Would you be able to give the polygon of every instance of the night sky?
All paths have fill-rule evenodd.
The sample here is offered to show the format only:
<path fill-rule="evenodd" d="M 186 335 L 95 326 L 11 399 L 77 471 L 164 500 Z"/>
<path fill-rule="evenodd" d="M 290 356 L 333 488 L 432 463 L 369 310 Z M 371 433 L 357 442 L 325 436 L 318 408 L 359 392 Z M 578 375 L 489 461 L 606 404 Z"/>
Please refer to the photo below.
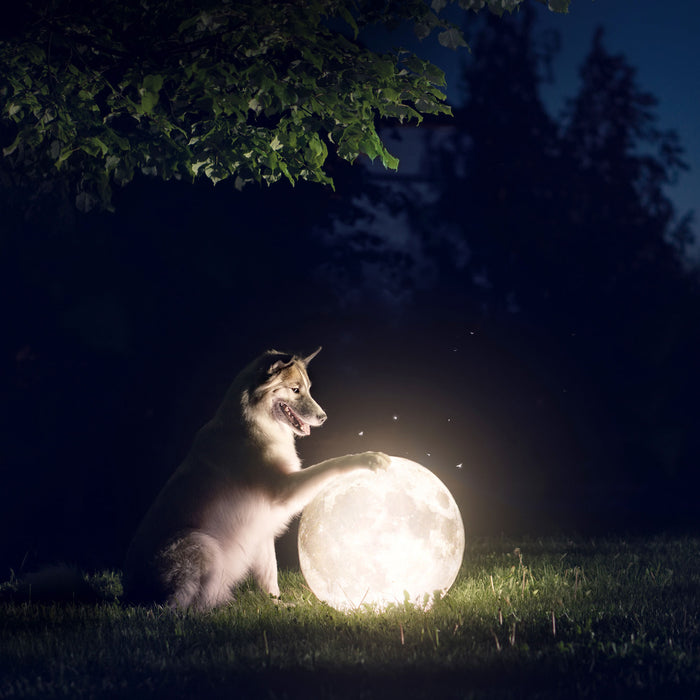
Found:
<path fill-rule="evenodd" d="M 88 567 L 120 565 L 131 535 L 155 494 L 186 453 L 196 429 L 211 416 L 237 370 L 267 348 L 310 354 L 320 344 L 324 349 L 310 367 L 315 397 L 328 413 L 328 423 L 297 444 L 305 464 L 348 452 L 375 449 L 418 460 L 448 484 L 461 508 L 467 535 L 697 531 L 695 477 L 698 466 L 700 299 L 692 245 L 675 249 L 654 216 L 641 217 L 629 189 L 618 182 L 607 188 L 594 168 L 576 171 L 569 161 L 547 159 L 534 131 L 543 118 L 533 97 L 515 112 L 517 91 L 486 88 L 509 82 L 473 74 L 472 90 L 494 108 L 482 119 L 468 106 L 461 67 L 477 65 L 478 40 L 448 66 L 448 95 L 458 109 L 454 120 L 427 121 L 420 129 L 386 127 L 404 166 L 395 177 L 363 162 L 329 164 L 337 190 L 304 184 L 237 191 L 229 184 L 161 182 L 143 177 L 115 194 L 116 213 L 80 213 L 50 200 L 27 210 L 19 194 L 2 192 L 0 292 L 3 300 L 0 509 L 3 529 L 0 562 L 6 571 L 63 559 Z M 572 76 L 589 51 L 596 23 L 605 24 L 604 46 L 610 54 L 626 54 L 640 89 L 658 98 L 659 129 L 677 129 L 692 170 L 664 190 L 679 219 L 697 203 L 700 158 L 698 88 L 697 3 L 689 0 L 657 18 L 658 3 L 575 0 L 569 17 L 536 17 L 533 38 L 554 26 L 563 36 L 553 84 L 541 84 L 538 95 L 556 130 L 564 97 L 575 97 L 580 86 Z M 281 543 L 282 563 L 294 563 L 293 538 Z M 439 63 L 443 52 L 424 52 Z"/>

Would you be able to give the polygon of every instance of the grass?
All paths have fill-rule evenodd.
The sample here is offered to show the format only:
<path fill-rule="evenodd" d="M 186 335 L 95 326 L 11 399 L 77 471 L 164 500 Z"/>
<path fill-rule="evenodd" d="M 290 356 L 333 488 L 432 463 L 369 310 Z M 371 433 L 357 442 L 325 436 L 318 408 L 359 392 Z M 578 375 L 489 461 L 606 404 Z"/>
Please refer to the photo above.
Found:
<path fill-rule="evenodd" d="M 700 539 L 659 537 L 643 539 L 490 539 L 468 541 L 464 565 L 452 590 L 427 613 L 402 605 L 380 615 L 366 610 L 344 615 L 315 600 L 298 572 L 281 572 L 282 603 L 276 604 L 249 585 L 239 590 L 236 603 L 208 615 L 175 613 L 159 608 L 128 607 L 112 602 L 88 605 L 0 603 L 0 698 L 102 697 L 341 698 L 530 698 L 615 697 L 700 698 Z M 118 574 L 105 573 L 92 579 L 111 596 L 119 591 Z"/>

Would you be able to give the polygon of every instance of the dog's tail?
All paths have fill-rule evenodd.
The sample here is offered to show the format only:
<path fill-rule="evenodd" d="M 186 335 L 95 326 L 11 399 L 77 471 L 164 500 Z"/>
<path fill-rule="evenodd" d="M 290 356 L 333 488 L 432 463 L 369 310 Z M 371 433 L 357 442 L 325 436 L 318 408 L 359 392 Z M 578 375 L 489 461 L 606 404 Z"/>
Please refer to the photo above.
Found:
<path fill-rule="evenodd" d="M 121 594 L 121 583 L 117 574 L 108 573 L 91 576 L 85 574 L 76 567 L 63 564 L 45 567 L 34 573 L 27 574 L 20 578 L 12 576 L 11 580 L 0 585 L 0 602 L 39 603 L 83 603 L 116 602 Z"/>

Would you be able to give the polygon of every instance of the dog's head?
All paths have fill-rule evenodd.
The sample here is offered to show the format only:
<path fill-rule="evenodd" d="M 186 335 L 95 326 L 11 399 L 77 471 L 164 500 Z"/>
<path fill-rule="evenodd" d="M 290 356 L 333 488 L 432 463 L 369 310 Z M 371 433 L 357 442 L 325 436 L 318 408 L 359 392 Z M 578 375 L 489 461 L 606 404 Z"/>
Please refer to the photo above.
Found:
<path fill-rule="evenodd" d="M 255 402 L 276 422 L 291 430 L 294 435 L 305 436 L 310 433 L 310 428 L 322 425 L 328 416 L 310 395 L 311 384 L 307 371 L 308 363 L 321 351 L 320 346 L 313 354 L 303 357 L 272 351 L 263 354 L 259 366 L 259 383 L 253 394 Z"/>

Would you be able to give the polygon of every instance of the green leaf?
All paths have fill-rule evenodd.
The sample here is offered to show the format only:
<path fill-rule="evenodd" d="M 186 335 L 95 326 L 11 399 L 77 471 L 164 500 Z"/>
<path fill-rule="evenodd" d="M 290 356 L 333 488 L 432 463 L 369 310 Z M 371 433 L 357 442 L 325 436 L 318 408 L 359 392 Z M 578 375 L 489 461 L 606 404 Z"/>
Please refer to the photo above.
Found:
<path fill-rule="evenodd" d="M 318 134 L 314 133 L 309 140 L 306 151 L 306 159 L 312 167 L 318 168 L 324 163 L 328 153 L 326 145 L 321 140 Z"/>
<path fill-rule="evenodd" d="M 441 45 L 454 50 L 461 47 L 467 46 L 462 33 L 459 29 L 452 27 L 438 34 L 438 40 Z"/>
<path fill-rule="evenodd" d="M 321 56 L 308 48 L 302 48 L 301 53 L 303 58 L 310 63 L 319 71 L 321 71 L 323 66 L 323 60 Z"/>
<path fill-rule="evenodd" d="M 148 115 L 152 113 L 159 100 L 159 93 L 162 88 L 164 80 L 162 75 L 146 75 L 139 91 L 141 98 L 139 113 Z"/>
<path fill-rule="evenodd" d="M 418 122 L 422 121 L 422 117 L 420 113 L 414 109 L 404 104 L 400 104 L 398 105 L 388 105 L 382 108 L 383 115 L 390 117 L 397 118 L 402 122 L 412 119 L 416 119 Z"/>
<path fill-rule="evenodd" d="M 86 137 L 80 144 L 79 148 L 91 156 L 95 157 L 100 155 L 104 156 L 110 151 L 106 144 L 96 137 Z"/>
<path fill-rule="evenodd" d="M 289 169 L 287 165 L 283 160 L 279 160 L 278 165 L 280 170 L 291 184 L 294 185 L 295 183 L 295 179 L 290 173 Z"/>
<path fill-rule="evenodd" d="M 15 117 L 19 113 L 21 113 L 21 106 L 15 103 L 11 103 L 7 106 L 6 110 L 9 117 Z"/>
<path fill-rule="evenodd" d="M 423 75 L 427 80 L 436 85 L 445 86 L 446 84 L 446 77 L 444 72 L 438 67 L 428 62 L 424 63 L 424 70 Z"/>
<path fill-rule="evenodd" d="M 151 75 L 153 74 L 144 76 L 143 85 L 143 89 L 149 92 L 157 93 L 161 90 L 163 85 L 164 79 L 162 75 Z"/>
<path fill-rule="evenodd" d="M 361 152 L 365 153 L 372 161 L 379 155 L 382 153 L 382 145 L 376 132 L 374 132 L 366 135 L 359 145 Z"/>
<path fill-rule="evenodd" d="M 548 0 L 548 10 L 559 13 L 568 13 L 569 10 L 570 0 Z"/>
<path fill-rule="evenodd" d="M 55 167 L 58 169 L 60 169 L 63 163 L 74 153 L 73 149 L 69 148 L 64 148 L 59 154 L 54 163 Z"/>
<path fill-rule="evenodd" d="M 399 165 L 399 159 L 392 155 L 383 147 L 382 154 L 382 162 L 385 168 L 397 170 Z"/>
<path fill-rule="evenodd" d="M 394 75 L 395 70 L 395 66 L 394 62 L 390 59 L 380 59 L 373 62 L 373 66 L 377 74 L 382 78 L 389 79 Z"/>

